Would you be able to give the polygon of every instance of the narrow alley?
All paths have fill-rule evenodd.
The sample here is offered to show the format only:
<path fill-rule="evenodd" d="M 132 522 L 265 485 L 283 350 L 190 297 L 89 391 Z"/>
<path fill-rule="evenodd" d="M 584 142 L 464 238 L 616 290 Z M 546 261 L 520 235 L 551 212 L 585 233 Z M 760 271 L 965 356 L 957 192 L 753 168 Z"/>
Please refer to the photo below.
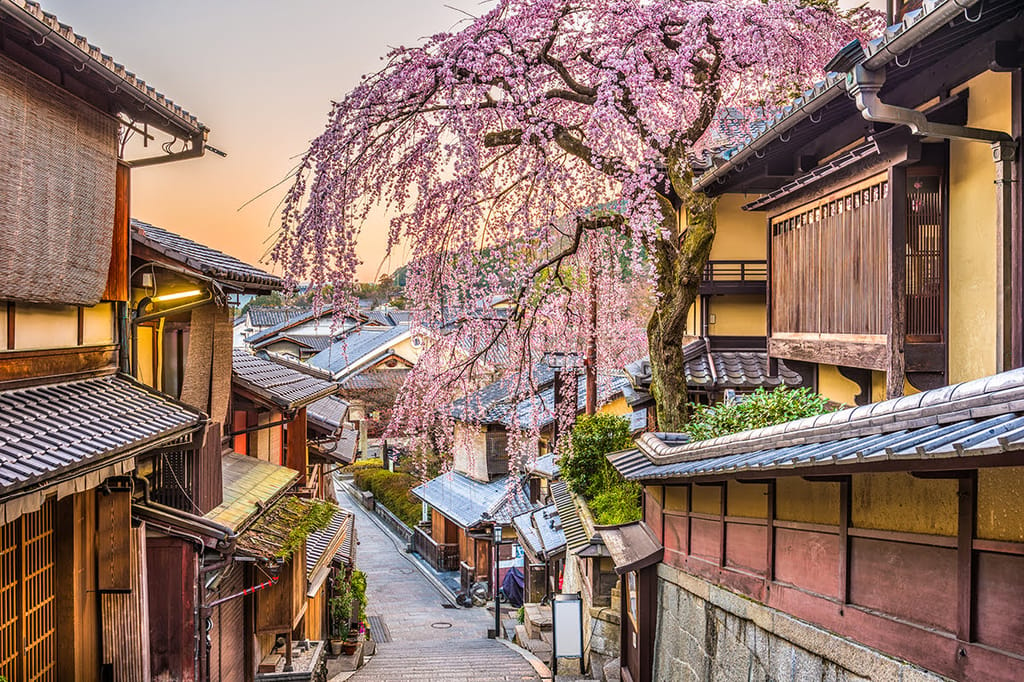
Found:
<path fill-rule="evenodd" d="M 446 608 L 447 601 L 414 565 L 398 540 L 381 528 L 374 517 L 342 492 L 340 502 L 355 513 L 359 544 L 357 551 L 359 566 L 367 574 L 368 590 L 367 613 L 372 625 L 382 624 L 385 637 L 377 642 L 376 655 L 348 680 L 382 682 L 420 680 L 463 682 L 475 681 L 542 680 L 531 663 L 503 643 L 486 638 L 487 628 L 493 625 L 491 612 L 484 608 Z"/>

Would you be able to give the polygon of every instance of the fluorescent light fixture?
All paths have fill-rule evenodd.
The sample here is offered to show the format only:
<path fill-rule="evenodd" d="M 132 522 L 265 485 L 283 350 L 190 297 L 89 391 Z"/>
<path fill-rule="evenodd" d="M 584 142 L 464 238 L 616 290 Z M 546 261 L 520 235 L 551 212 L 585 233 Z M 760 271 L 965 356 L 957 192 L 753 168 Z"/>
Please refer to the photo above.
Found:
<path fill-rule="evenodd" d="M 196 289 L 194 290 L 190 290 L 167 294 L 160 295 L 152 298 L 153 303 L 164 302 L 177 300 L 199 296 L 203 293 L 201 290 Z"/>

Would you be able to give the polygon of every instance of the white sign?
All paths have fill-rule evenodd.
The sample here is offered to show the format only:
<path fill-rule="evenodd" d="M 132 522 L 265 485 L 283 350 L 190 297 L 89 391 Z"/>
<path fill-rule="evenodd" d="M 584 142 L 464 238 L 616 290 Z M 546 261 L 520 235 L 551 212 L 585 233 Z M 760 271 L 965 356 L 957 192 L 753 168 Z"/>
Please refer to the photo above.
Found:
<path fill-rule="evenodd" d="M 554 653 L 556 658 L 583 658 L 582 603 L 579 594 L 576 594 L 556 594 L 552 605 Z"/>

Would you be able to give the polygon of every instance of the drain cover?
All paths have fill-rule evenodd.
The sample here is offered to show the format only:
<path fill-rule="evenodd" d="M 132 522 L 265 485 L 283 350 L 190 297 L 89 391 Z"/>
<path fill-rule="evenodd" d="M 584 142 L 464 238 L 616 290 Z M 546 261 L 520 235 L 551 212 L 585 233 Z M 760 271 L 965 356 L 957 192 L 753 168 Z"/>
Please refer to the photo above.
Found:
<path fill-rule="evenodd" d="M 383 620 L 380 615 L 368 615 L 367 618 L 372 638 L 378 643 L 385 643 L 391 641 L 390 633 Z"/>
<path fill-rule="evenodd" d="M 431 627 L 437 629 L 446 629 L 452 627 L 452 623 L 448 622 L 435 622 L 431 623 Z"/>

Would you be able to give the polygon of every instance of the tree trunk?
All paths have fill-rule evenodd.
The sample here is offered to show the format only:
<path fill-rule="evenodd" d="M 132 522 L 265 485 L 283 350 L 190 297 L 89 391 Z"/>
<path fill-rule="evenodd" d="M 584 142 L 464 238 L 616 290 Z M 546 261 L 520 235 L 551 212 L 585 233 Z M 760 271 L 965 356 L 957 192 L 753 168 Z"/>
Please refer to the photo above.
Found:
<path fill-rule="evenodd" d="M 677 210 L 670 199 L 661 196 L 664 235 L 655 245 L 655 261 L 658 278 L 657 288 L 658 300 L 648 326 L 649 351 L 652 369 L 651 391 L 657 406 L 658 429 L 664 431 L 681 431 L 688 419 L 688 401 L 682 339 L 686 336 L 688 313 L 698 295 L 705 265 L 708 259 L 716 230 L 715 201 L 689 190 L 689 177 L 673 179 L 673 187 L 682 200 L 682 208 Z"/>

